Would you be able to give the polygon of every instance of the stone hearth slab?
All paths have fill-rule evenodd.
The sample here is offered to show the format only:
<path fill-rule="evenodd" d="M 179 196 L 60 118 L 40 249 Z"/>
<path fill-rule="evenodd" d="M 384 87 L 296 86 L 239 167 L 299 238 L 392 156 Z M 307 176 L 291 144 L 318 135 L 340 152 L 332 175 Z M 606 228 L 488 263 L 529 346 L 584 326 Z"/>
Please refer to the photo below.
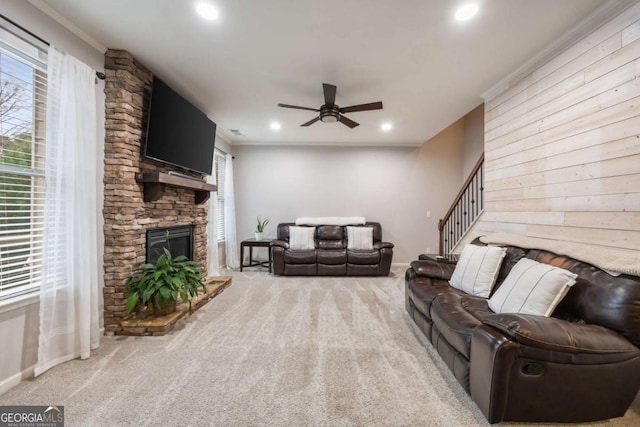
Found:
<path fill-rule="evenodd" d="M 211 276 L 206 278 L 205 284 L 207 291 L 191 298 L 192 311 L 189 313 L 189 304 L 180 302 L 175 312 L 168 315 L 161 316 L 157 316 L 143 312 L 135 314 L 130 318 L 121 322 L 122 330 L 117 333 L 118 335 L 155 336 L 165 335 L 173 329 L 177 321 L 182 318 L 188 316 L 204 305 L 230 285 L 232 280 L 230 276 Z"/>

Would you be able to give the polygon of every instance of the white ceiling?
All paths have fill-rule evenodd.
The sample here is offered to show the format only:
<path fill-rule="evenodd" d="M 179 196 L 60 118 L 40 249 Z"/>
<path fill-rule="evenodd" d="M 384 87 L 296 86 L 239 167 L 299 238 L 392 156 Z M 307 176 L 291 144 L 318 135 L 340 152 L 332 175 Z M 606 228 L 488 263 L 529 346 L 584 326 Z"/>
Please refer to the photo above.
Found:
<path fill-rule="evenodd" d="M 44 0 L 47 4 L 105 47 L 128 50 L 154 73 L 188 98 L 218 124 L 219 133 L 234 143 L 281 144 L 418 145 L 439 132 L 482 102 L 481 94 L 555 40 L 602 4 L 605 0 L 475 0 L 457 1 L 433 0 L 207 0 L 220 10 L 220 20 L 207 22 L 196 14 L 193 0 Z M 329 124 L 318 122 L 307 128 L 298 126 L 313 118 L 315 112 L 277 108 L 278 102 L 317 108 L 322 104 L 322 82 L 338 85 L 336 103 L 341 106 L 382 101 L 384 110 L 346 114 L 361 126 L 351 129 L 339 123 Z M 472 21 L 458 22 L 452 18 L 456 7 L 470 1 L 480 4 L 480 11 Z M 385 133 L 379 129 L 383 121 L 393 122 L 393 130 Z M 277 132 L 268 128 L 271 121 L 279 121 L 283 127 Z M 233 136 L 227 129 L 240 129 L 242 137 Z"/>

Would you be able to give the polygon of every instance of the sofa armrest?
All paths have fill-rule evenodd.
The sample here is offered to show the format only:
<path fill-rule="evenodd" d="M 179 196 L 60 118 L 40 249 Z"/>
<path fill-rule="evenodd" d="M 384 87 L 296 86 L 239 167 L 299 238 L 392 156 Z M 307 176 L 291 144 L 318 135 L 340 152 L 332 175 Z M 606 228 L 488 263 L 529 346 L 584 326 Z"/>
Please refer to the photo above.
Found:
<path fill-rule="evenodd" d="M 289 244 L 286 242 L 282 240 L 279 240 L 275 239 L 270 242 L 270 247 L 281 247 L 285 249 L 287 249 L 289 248 Z"/>
<path fill-rule="evenodd" d="M 455 268 L 455 264 L 442 263 L 434 261 L 424 260 L 416 260 L 411 263 L 411 266 L 418 276 L 428 277 L 436 279 L 449 280 L 451 277 Z"/>
<path fill-rule="evenodd" d="M 373 248 L 379 250 L 385 248 L 394 248 L 394 244 L 389 242 L 376 242 L 373 244 Z"/>
<path fill-rule="evenodd" d="M 574 323 L 560 319 L 535 315 L 506 313 L 492 315 L 483 319 L 483 323 L 498 330 L 508 338 L 523 345 L 544 350 L 568 353 L 595 354 L 614 354 L 635 352 L 639 349 L 618 333 L 607 328 L 598 325 Z"/>

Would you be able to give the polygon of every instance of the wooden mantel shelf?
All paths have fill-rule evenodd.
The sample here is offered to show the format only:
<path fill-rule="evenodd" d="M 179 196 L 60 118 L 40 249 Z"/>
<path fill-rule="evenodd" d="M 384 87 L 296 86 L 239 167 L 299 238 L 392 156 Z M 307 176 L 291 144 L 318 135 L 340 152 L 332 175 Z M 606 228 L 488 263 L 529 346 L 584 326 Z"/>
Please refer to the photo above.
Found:
<path fill-rule="evenodd" d="M 209 199 L 210 193 L 217 190 L 216 185 L 210 184 L 202 180 L 186 178 L 155 171 L 144 171 L 136 174 L 136 181 L 140 183 L 144 183 L 144 202 L 150 202 L 158 200 L 162 195 L 166 186 L 182 188 L 195 190 L 195 203 L 199 204 L 203 203 Z"/>

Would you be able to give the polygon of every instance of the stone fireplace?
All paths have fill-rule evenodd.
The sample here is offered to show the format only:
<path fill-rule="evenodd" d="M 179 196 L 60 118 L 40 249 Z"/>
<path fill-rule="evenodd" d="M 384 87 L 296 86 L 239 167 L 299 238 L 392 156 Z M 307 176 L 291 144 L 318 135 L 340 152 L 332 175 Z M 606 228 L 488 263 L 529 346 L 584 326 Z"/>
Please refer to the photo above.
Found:
<path fill-rule="evenodd" d="M 124 284 L 133 271 L 147 260 L 147 230 L 158 229 L 171 229 L 181 226 L 191 229 L 191 258 L 199 263 L 206 276 L 206 231 L 208 203 L 196 204 L 194 190 L 167 186 L 157 200 L 144 202 L 144 185 L 136 181 L 136 173 L 143 171 L 169 172 L 173 171 L 203 179 L 202 175 L 147 159 L 143 157 L 148 102 L 151 89 L 152 74 L 127 51 L 109 49 L 105 54 L 106 92 L 106 118 L 104 197 L 104 233 L 105 239 L 104 262 L 104 325 L 106 334 L 119 334 L 124 333 L 121 323 L 126 318 Z"/>
<path fill-rule="evenodd" d="M 193 226 L 183 226 L 181 227 L 175 227 L 151 229 L 146 231 L 146 240 L 145 244 L 146 252 L 146 263 L 154 263 L 163 252 L 164 247 L 168 249 L 173 257 L 182 256 L 186 256 L 189 260 L 193 260 Z"/>

